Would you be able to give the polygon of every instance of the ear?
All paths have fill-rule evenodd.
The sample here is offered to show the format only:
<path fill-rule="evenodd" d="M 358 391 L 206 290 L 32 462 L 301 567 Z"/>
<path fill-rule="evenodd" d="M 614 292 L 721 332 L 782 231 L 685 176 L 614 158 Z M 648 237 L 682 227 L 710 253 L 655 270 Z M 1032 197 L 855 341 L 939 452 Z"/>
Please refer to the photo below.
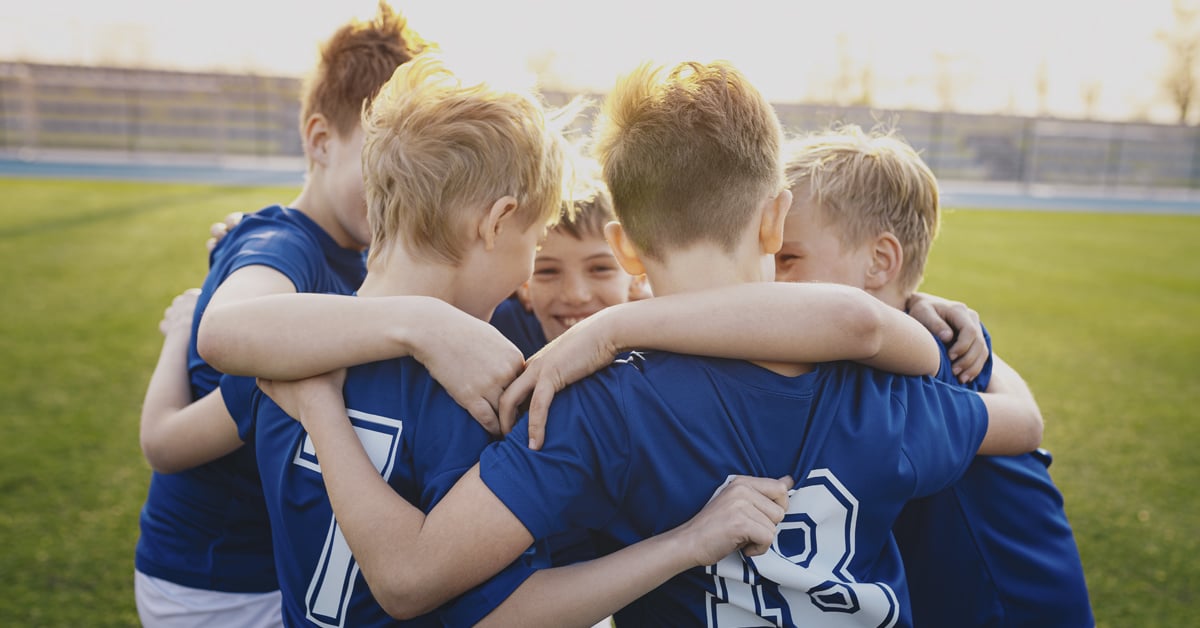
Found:
<path fill-rule="evenodd" d="M 512 196 L 505 196 L 495 201 L 479 224 L 477 233 L 484 242 L 485 250 L 489 251 L 493 250 L 497 238 L 501 232 L 502 228 L 507 225 L 507 219 L 514 214 L 518 206 L 517 200 Z"/>
<path fill-rule="evenodd" d="M 527 280 L 517 289 L 516 294 L 517 297 L 524 310 L 528 313 L 532 313 L 532 307 L 529 292 L 529 281 Z"/>
<path fill-rule="evenodd" d="M 635 276 L 644 275 L 645 268 L 635 247 L 619 222 L 613 221 L 606 224 L 604 229 L 605 237 L 619 264 L 628 274 Z"/>
<path fill-rule="evenodd" d="M 332 129 L 324 115 L 318 113 L 310 116 L 305 122 L 303 129 L 304 150 L 309 162 L 310 166 L 315 163 L 324 167 L 329 165 L 329 141 L 332 137 Z"/>
<path fill-rule="evenodd" d="M 759 230 L 759 241 L 764 255 L 773 255 L 779 251 L 782 246 L 785 220 L 792 204 L 793 194 L 789 189 L 784 189 L 775 197 L 767 201 L 761 215 Z"/>
<path fill-rule="evenodd" d="M 885 232 L 876 238 L 869 246 L 870 262 L 865 279 L 864 288 L 868 290 L 879 290 L 888 285 L 898 277 L 901 271 L 903 263 L 903 249 L 897 238 L 891 232 Z"/>

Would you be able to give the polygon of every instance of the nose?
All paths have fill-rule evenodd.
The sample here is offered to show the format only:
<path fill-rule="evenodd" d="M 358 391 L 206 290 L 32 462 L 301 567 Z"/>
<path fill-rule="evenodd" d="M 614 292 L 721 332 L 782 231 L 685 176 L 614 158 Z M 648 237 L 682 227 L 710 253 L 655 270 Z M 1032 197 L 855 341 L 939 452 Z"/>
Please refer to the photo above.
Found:
<path fill-rule="evenodd" d="M 573 273 L 569 273 L 564 282 L 562 294 L 562 299 L 565 303 L 575 305 L 586 303 L 591 300 L 592 297 L 590 288 L 586 279 Z"/>

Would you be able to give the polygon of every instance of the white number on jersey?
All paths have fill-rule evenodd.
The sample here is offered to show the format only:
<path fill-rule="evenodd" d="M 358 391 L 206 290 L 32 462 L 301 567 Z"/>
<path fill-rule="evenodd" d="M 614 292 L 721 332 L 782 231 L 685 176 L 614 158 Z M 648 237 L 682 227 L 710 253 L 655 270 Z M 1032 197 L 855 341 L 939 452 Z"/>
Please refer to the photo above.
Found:
<path fill-rule="evenodd" d="M 725 627 L 801 625 L 831 627 L 891 627 L 899 616 L 897 598 L 886 583 L 858 583 L 847 568 L 853 556 L 859 502 L 828 469 L 812 470 L 801 486 L 790 492 L 788 512 L 777 528 L 775 543 L 766 554 L 745 560 L 739 552 L 732 553 L 707 570 L 713 575 L 717 595 L 708 594 L 708 624 L 710 628 Z"/>
<path fill-rule="evenodd" d="M 321 626 L 340 628 L 345 623 L 345 613 L 359 569 L 336 519 L 331 517 L 324 547 L 313 573 L 306 598 L 307 619 Z M 385 478 L 390 475 L 400 440 L 402 423 L 398 420 L 347 409 L 347 413 L 362 444 L 374 466 Z M 320 473 L 320 468 L 310 439 L 307 434 L 292 463 Z"/>

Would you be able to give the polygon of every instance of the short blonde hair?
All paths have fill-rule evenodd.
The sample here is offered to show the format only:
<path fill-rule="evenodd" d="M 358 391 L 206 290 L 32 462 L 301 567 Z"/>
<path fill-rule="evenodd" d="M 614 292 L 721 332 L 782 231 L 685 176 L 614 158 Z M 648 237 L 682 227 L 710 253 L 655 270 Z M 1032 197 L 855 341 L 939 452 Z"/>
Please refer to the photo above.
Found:
<path fill-rule="evenodd" d="M 399 67 L 363 116 L 364 138 L 363 165 L 368 218 L 372 231 L 371 258 L 399 238 L 414 256 L 455 264 L 461 261 L 470 219 L 482 215 L 495 201 L 509 194 L 518 200 L 514 224 L 523 229 L 553 222 L 560 209 L 564 173 L 564 141 L 557 125 L 548 126 L 545 107 L 535 93 L 495 90 L 486 84 L 464 85 L 436 55 L 427 54 Z"/>
<path fill-rule="evenodd" d="M 814 204 L 837 232 L 841 242 L 848 246 L 858 246 L 885 232 L 890 232 L 901 242 L 904 258 L 899 279 L 906 294 L 915 291 L 922 281 L 926 260 L 938 230 L 940 221 L 938 184 L 933 173 L 913 148 L 890 132 L 865 132 L 857 125 L 845 125 L 789 141 L 785 150 L 785 170 L 789 185 L 798 199 L 805 198 Z"/>
<path fill-rule="evenodd" d="M 615 219 L 611 197 L 601 176 L 599 164 L 582 153 L 581 148 L 577 147 L 573 157 L 572 176 L 568 177 L 563 203 L 563 210 L 559 221 L 551 231 L 568 235 L 579 241 L 587 237 L 604 238 L 604 226 Z"/>
<path fill-rule="evenodd" d="M 774 109 L 736 68 L 721 61 L 708 64 L 685 62 L 667 71 L 645 64 L 620 80 L 605 102 L 596 131 L 596 149 L 619 221 L 642 254 L 660 260 L 665 248 L 687 246 L 700 241 L 715 242 L 730 252 L 763 201 L 784 188 L 779 151 L 782 131 Z"/>

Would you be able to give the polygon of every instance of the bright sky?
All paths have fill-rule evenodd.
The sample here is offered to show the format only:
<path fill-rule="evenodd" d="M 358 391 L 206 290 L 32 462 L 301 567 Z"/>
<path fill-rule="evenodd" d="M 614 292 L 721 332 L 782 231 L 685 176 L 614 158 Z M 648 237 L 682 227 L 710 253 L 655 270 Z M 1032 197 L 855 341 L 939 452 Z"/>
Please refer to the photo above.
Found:
<path fill-rule="evenodd" d="M 965 111 L 1029 114 L 1039 110 L 1038 72 L 1049 80 L 1045 101 L 1051 114 L 1082 117 L 1085 85 L 1100 86 L 1095 115 L 1105 118 L 1147 117 L 1157 121 L 1173 121 L 1160 84 L 1167 57 L 1156 33 L 1171 26 L 1171 0 L 737 0 L 721 3 L 692 0 L 504 0 L 500 1 L 392 0 L 416 30 L 462 62 L 478 63 L 486 76 L 541 70 L 546 85 L 605 92 L 620 74 L 646 59 L 662 61 L 729 59 L 773 101 L 830 101 L 839 76 L 869 68 L 875 105 L 885 107 L 939 108 L 948 83 L 954 105 Z M 376 0 L 303 1 L 291 0 L 209 0 L 187 3 L 158 0 L 63 0 L 47 3 L 10 0 L 0 5 L 0 59 L 303 75 L 313 62 L 316 44 L 350 17 L 370 18 Z"/>

